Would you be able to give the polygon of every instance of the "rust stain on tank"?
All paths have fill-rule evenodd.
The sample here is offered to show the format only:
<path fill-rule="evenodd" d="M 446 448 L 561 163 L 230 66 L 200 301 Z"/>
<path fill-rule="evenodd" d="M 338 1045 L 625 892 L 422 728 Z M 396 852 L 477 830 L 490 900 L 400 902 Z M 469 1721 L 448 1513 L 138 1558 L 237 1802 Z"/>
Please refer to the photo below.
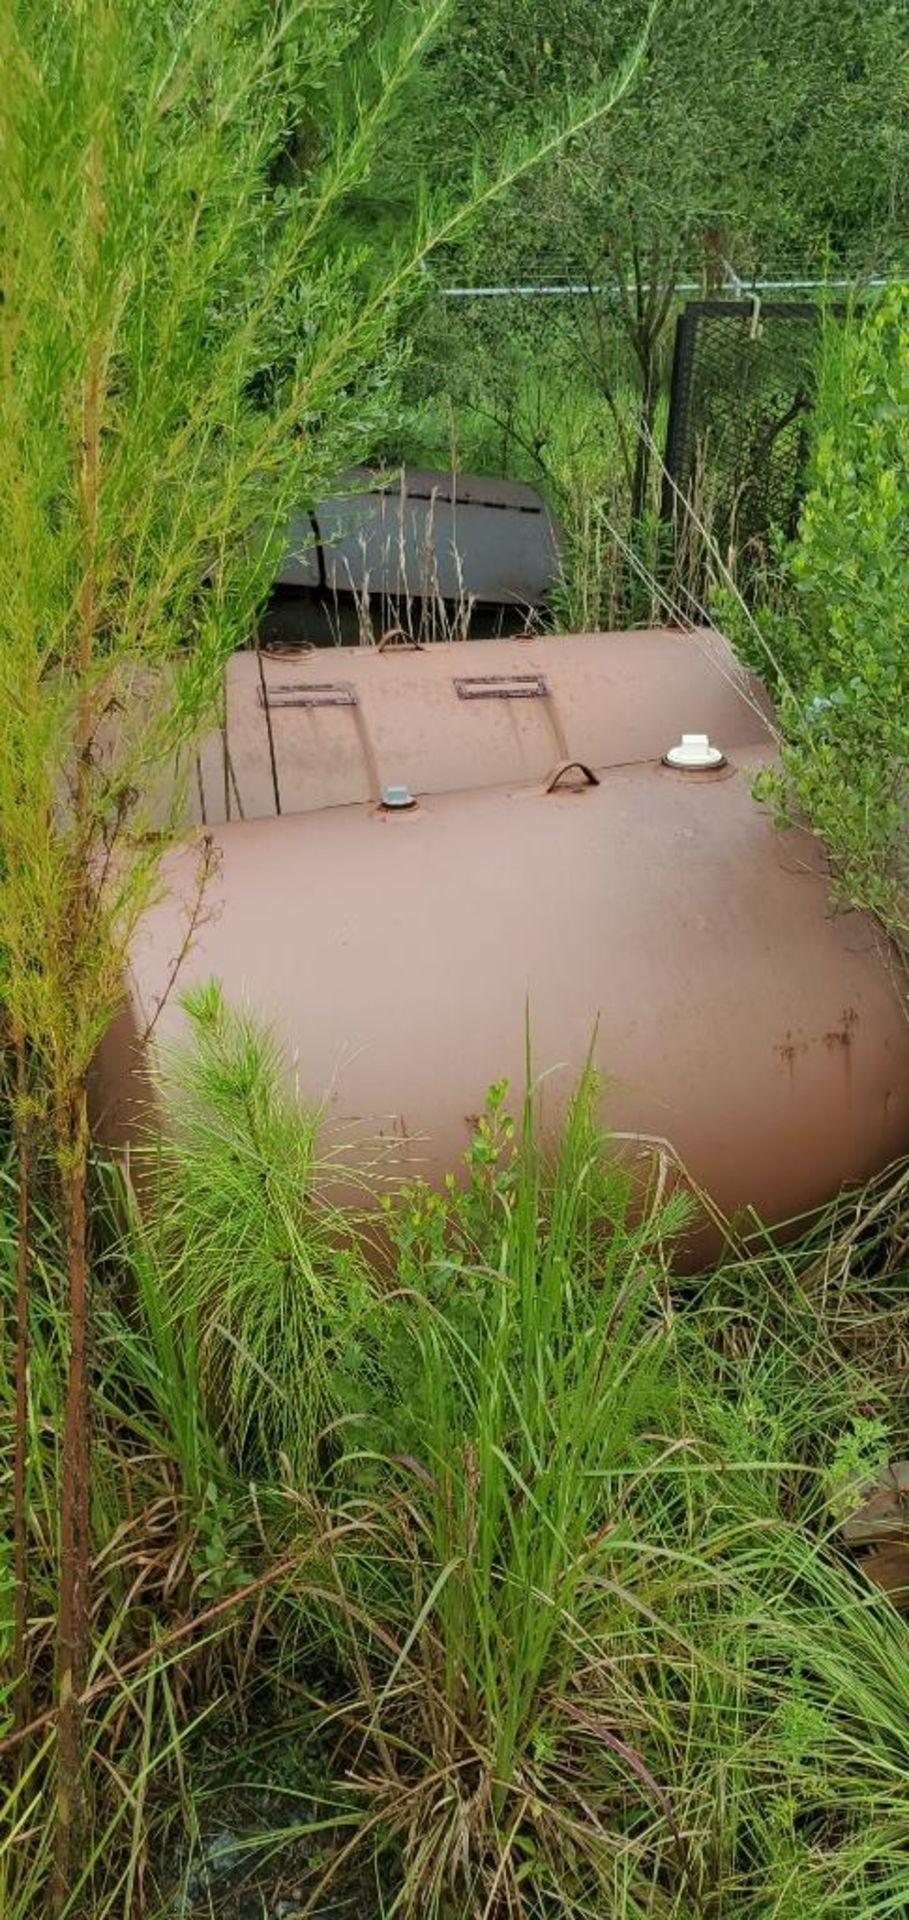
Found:
<path fill-rule="evenodd" d="M 794 1071 L 796 1059 L 807 1052 L 810 1044 L 807 1040 L 794 1038 L 791 1032 L 787 1032 L 784 1041 L 776 1046 L 774 1050 L 788 1069 L 791 1076 Z"/>
<path fill-rule="evenodd" d="M 830 1050 L 840 1049 L 847 1051 L 851 1047 L 855 1030 L 858 1023 L 858 1014 L 854 1008 L 847 1008 L 843 1013 L 840 1024 L 823 1035 L 823 1044 Z"/>
<path fill-rule="evenodd" d="M 838 1026 L 827 1032 L 824 1037 L 824 1043 L 830 1053 L 839 1056 L 843 1063 L 845 1101 L 851 1108 L 853 1092 L 853 1044 L 858 1024 L 858 1015 L 856 1009 L 850 1006 L 844 1010 L 841 1021 Z"/>
<path fill-rule="evenodd" d="M 783 1041 L 775 1046 L 774 1051 L 792 1074 L 797 1060 L 805 1055 L 816 1045 L 821 1045 L 830 1053 L 840 1052 L 846 1057 L 852 1045 L 859 1017 L 856 1009 L 849 1007 L 844 1010 L 837 1024 L 823 1032 L 816 1040 L 796 1036 L 788 1030 Z"/>

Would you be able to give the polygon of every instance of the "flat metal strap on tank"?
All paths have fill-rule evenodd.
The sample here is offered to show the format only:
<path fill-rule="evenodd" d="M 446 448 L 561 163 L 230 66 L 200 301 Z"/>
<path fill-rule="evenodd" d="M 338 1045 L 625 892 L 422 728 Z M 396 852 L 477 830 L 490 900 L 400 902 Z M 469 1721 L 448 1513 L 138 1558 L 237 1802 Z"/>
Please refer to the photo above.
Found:
<path fill-rule="evenodd" d="M 541 673 L 481 675 L 454 678 L 453 683 L 459 698 L 464 700 L 489 698 L 520 699 L 546 697 L 548 692 L 546 679 Z"/>
<path fill-rule="evenodd" d="M 358 706 L 358 692 L 352 683 L 311 683 L 305 686 L 291 683 L 285 683 L 266 688 L 260 686 L 258 692 L 259 704 L 265 708 L 290 707 L 315 708 L 319 707 Z"/>

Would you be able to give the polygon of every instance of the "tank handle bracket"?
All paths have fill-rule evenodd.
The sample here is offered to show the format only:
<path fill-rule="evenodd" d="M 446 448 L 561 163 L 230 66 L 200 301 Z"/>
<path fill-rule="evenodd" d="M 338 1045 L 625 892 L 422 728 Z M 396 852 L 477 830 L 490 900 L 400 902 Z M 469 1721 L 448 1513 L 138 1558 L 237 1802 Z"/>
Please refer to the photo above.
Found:
<path fill-rule="evenodd" d="M 567 760 L 562 762 L 556 767 L 545 786 L 545 793 L 551 793 L 559 787 L 565 775 L 573 771 L 581 774 L 586 784 L 590 786 L 599 786 L 600 782 L 599 777 L 588 764 L 577 760 Z"/>
<path fill-rule="evenodd" d="M 423 644 L 406 633 L 402 627 L 394 627 L 385 631 L 377 643 L 376 648 L 377 653 L 382 653 L 389 649 L 404 651 L 424 652 L 426 650 Z"/>
<path fill-rule="evenodd" d="M 549 691 L 545 678 L 541 673 L 516 673 L 455 677 L 453 683 L 458 697 L 463 700 L 496 698 L 503 699 L 515 699 L 545 697 Z"/>

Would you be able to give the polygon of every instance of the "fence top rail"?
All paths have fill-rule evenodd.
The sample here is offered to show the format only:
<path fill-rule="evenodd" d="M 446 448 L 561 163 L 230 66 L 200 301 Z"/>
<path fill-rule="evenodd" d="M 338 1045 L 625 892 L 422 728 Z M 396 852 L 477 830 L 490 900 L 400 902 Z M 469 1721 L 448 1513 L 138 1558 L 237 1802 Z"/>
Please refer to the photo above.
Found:
<path fill-rule="evenodd" d="M 637 288 L 636 283 L 614 280 L 601 282 L 545 281 L 508 284 L 451 285 L 439 289 L 443 298 L 450 299 L 466 299 L 580 297 L 651 291 L 650 282 Z M 717 298 L 716 304 L 726 307 L 743 299 L 750 305 L 749 296 L 769 293 L 854 290 L 875 290 L 903 284 L 909 276 L 908 268 L 906 274 L 864 277 L 860 275 L 820 279 L 804 278 L 775 279 L 761 278 L 739 284 L 739 289 L 726 300 Z M 700 294 L 703 288 L 702 280 L 679 280 L 673 284 L 675 295 Z"/>

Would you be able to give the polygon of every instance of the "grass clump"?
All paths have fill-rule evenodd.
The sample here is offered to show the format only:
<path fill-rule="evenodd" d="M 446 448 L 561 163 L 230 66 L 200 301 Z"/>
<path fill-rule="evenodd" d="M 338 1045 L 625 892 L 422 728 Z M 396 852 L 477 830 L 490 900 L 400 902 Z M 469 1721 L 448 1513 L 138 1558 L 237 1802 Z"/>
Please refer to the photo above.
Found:
<path fill-rule="evenodd" d="M 362 1608 L 376 1614 L 375 1655 L 348 1713 L 365 1725 L 367 1790 L 403 1846 L 407 1908 L 425 1913 L 523 1910 L 521 1887 L 532 1881 L 535 1901 L 558 1900 L 560 1911 L 618 1886 L 630 1844 L 629 1834 L 603 1819 L 600 1775 L 621 1798 L 624 1780 L 638 1785 L 650 1820 L 663 1795 L 638 1747 L 649 1744 L 648 1716 L 625 1671 L 632 1641 L 653 1642 L 652 1612 L 643 1595 L 659 1578 L 655 1565 L 637 1569 L 634 1595 L 627 1591 L 628 1488 L 649 1466 L 650 1432 L 662 1430 L 669 1388 L 666 1318 L 660 1295 L 663 1247 L 685 1218 L 685 1201 L 656 1205 L 632 1221 L 630 1179 L 607 1157 L 596 1116 L 597 1080 L 586 1074 L 575 1092 L 559 1152 L 547 1156 L 530 1096 L 514 1137 L 499 1086 L 471 1150 L 468 1185 L 438 1197 L 417 1188 L 390 1216 L 405 1296 L 381 1314 L 395 1335 L 386 1370 L 393 1389 L 380 1463 L 385 1492 L 361 1567 L 358 1546 L 340 1577 L 355 1578 Z M 588 1749 L 596 1757 L 590 1773 L 578 1760 Z"/>
<path fill-rule="evenodd" d="M 906 1400 L 900 1384 L 905 1174 L 805 1225 L 786 1251 L 759 1237 L 695 1281 L 673 1272 L 689 1202 L 633 1181 L 602 1128 L 596 1076 L 581 1076 L 558 1142 L 547 1135 L 535 1091 L 514 1111 L 505 1085 L 494 1087 L 462 1170 L 438 1193 L 418 1185 L 381 1203 L 383 1261 L 369 1267 L 326 1196 L 317 1118 L 296 1104 L 278 1042 L 209 988 L 190 1001 L 190 1045 L 168 1066 L 174 1128 L 150 1154 L 136 1200 L 120 1191 L 115 1230 L 97 1278 L 93 1661 L 84 1708 L 93 1827 L 89 1863 L 69 1908 L 103 1916 L 238 1915 L 296 1885 L 299 1911 L 467 1920 L 721 1920 L 881 1920 L 909 1909 L 909 1628 L 841 1546 L 838 1524 L 860 1489 L 904 1444 Z M 53 1234 L 34 1222 L 29 1650 L 37 1687 L 51 1652 L 55 1431 Z M 12 1920 L 38 1910 L 52 1843 L 47 1765 L 53 1722 L 38 1712 L 29 1740 L 11 1746 L 0 1881 Z M 885 1302 L 886 1330 L 872 1339 L 875 1299 Z"/>
<path fill-rule="evenodd" d="M 498 1089 L 472 1154 L 468 1187 L 441 1200 L 417 1193 L 403 1214 L 405 1262 L 413 1262 L 416 1222 L 422 1283 L 408 1279 L 410 1361 L 402 1390 L 403 1457 L 390 1440 L 382 1460 L 383 1499 L 364 1560 L 355 1539 L 339 1577 L 370 1624 L 368 1660 L 344 1712 L 360 1734 L 353 1771 L 402 1852 L 402 1907 L 417 1915 L 734 1915 L 883 1913 L 909 1897 L 909 1853 L 902 1842 L 905 1625 L 840 1551 L 835 1496 L 877 1467 L 885 1438 L 885 1397 L 832 1330 L 822 1368 L 817 1353 L 816 1242 L 788 1257 L 765 1252 L 762 1294 L 755 1259 L 733 1262 L 687 1298 L 663 1282 L 685 1203 L 632 1213 L 629 1185 L 596 1121 L 596 1083 L 587 1077 L 577 1089 L 558 1156 L 547 1161 L 531 1103 L 513 1141 Z"/>
<path fill-rule="evenodd" d="M 215 984 L 186 996 L 193 1041 L 168 1063 L 168 1092 L 178 1116 L 175 1150 L 158 1155 L 159 1230 L 175 1264 L 173 1295 L 184 1324 L 193 1329 L 200 1388 L 250 1471 L 274 1472 L 282 1455 L 295 1478 L 308 1481 L 317 1473 L 320 1438 L 345 1405 L 344 1373 L 349 1372 L 369 1289 L 365 1261 L 352 1232 L 352 1218 L 328 1198 L 329 1182 L 342 1176 L 319 1156 L 320 1115 L 307 1110 L 286 1086 L 275 1039 L 245 1015 L 227 1008 Z"/>

